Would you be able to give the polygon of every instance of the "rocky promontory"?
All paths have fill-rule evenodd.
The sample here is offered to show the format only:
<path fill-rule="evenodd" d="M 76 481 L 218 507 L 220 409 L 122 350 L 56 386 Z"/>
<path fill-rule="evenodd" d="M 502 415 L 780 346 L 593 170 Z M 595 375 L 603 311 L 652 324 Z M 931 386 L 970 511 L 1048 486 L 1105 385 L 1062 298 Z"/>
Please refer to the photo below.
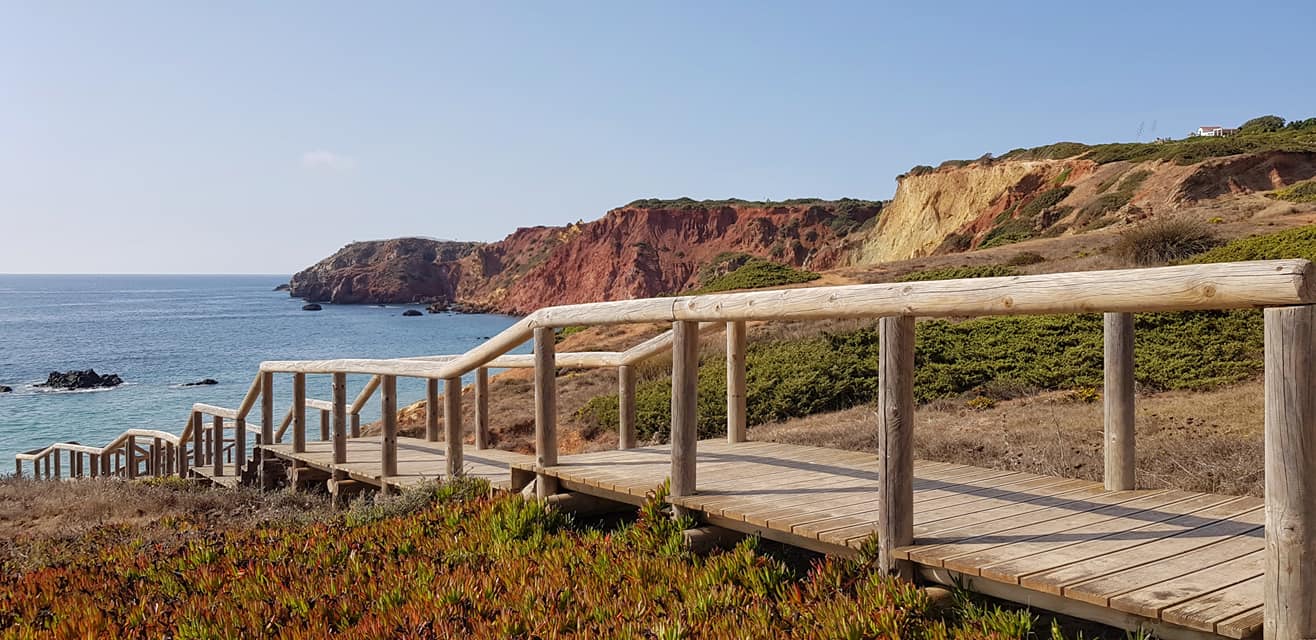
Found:
<path fill-rule="evenodd" d="M 36 385 L 38 387 L 52 388 L 66 390 L 78 390 L 115 387 L 123 384 L 122 378 L 116 374 L 99 375 L 93 369 L 62 372 L 50 372 L 47 381 Z"/>
<path fill-rule="evenodd" d="M 474 243 L 411 238 L 354 243 L 291 278 L 290 294 L 312 302 L 357 303 L 399 303 L 430 302 L 430 312 L 475 310 L 519 314 L 549 305 L 645 297 L 683 291 L 698 285 L 699 271 L 724 253 L 746 253 L 791 266 L 820 270 L 838 266 L 846 260 L 849 234 L 877 218 L 881 203 L 857 200 L 830 201 L 803 199 L 778 203 L 676 200 L 641 200 L 610 211 L 601 219 L 558 227 L 521 228 L 496 243 Z"/>

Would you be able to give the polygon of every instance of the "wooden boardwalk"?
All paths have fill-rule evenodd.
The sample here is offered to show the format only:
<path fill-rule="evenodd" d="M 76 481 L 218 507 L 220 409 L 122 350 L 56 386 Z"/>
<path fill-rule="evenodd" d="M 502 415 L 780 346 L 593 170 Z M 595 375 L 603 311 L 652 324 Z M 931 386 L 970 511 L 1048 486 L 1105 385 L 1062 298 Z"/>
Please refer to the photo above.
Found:
<path fill-rule="evenodd" d="M 1100 483 L 921 460 L 914 468 L 915 544 L 898 548 L 898 557 L 913 561 L 926 578 L 942 581 L 967 580 L 972 589 L 1015 601 L 1124 627 L 1147 623 L 1164 637 L 1211 634 L 1233 638 L 1258 636 L 1262 625 L 1263 503 L 1260 499 L 1169 490 L 1105 491 Z M 697 494 L 669 499 L 706 523 L 825 553 L 852 555 L 877 531 L 878 462 L 874 454 L 776 443 L 709 440 L 698 442 Z M 542 472 L 557 479 L 562 489 L 637 505 L 671 474 L 671 447 L 659 446 L 564 456 Z M 380 478 L 380 438 L 348 439 L 348 462 L 334 465 L 330 442 L 307 442 L 305 453 L 293 453 L 291 444 L 264 447 L 275 455 L 377 486 L 403 487 L 442 478 L 445 466 L 443 443 L 400 437 L 398 476 Z M 464 451 L 466 474 L 487 479 L 501 489 L 513 488 L 512 473 L 527 479 L 537 470 L 532 456 L 492 449 Z"/>
<path fill-rule="evenodd" d="M 922 461 L 915 466 L 915 544 L 897 551 L 921 568 L 967 577 L 974 589 L 1097 620 L 1133 615 L 1161 622 L 1162 636 L 1189 630 L 1243 639 L 1260 633 L 1262 618 L 1263 505 L 1262 500 L 1173 490 L 1105 491 L 1100 483 Z M 853 554 L 877 529 L 877 460 L 873 454 L 760 442 L 732 444 L 712 439 L 698 444 L 698 493 L 671 501 L 698 513 L 704 522 L 823 552 Z M 671 450 L 664 446 L 566 456 L 546 471 L 566 489 L 638 504 L 671 474 Z M 532 461 L 515 466 L 533 472 Z"/>
<path fill-rule="evenodd" d="M 383 479 L 381 475 L 381 440 L 378 436 L 347 439 L 347 459 L 345 463 L 333 464 L 332 442 L 326 441 L 307 441 L 304 453 L 294 453 L 292 444 L 277 444 L 260 447 L 280 458 L 302 462 L 311 467 L 328 471 L 343 471 L 350 478 L 378 487 L 386 484 L 391 487 L 402 488 L 443 478 L 446 464 L 445 443 L 399 436 L 397 448 L 398 473 Z M 510 486 L 510 467 L 515 464 L 533 463 L 533 456 L 495 449 L 477 450 L 468 446 L 463 454 L 463 471 L 466 476 L 484 478 L 497 488 L 505 489 Z"/>

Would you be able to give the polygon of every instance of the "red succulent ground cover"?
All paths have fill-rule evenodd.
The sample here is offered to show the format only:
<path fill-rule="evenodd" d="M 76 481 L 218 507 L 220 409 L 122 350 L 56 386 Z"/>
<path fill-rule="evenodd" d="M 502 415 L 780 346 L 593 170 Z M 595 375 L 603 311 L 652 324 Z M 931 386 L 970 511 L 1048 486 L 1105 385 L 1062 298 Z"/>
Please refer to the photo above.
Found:
<path fill-rule="evenodd" d="M 516 496 L 491 496 L 483 483 L 462 480 L 360 505 L 323 517 L 270 522 L 241 521 L 229 528 L 174 515 L 144 527 L 103 526 L 19 561 L 7 555 L 0 569 L 0 637 L 7 638 L 450 638 L 1010 638 L 1032 636 L 1033 616 L 958 597 L 953 608 L 935 608 L 919 588 L 880 576 L 866 560 L 821 559 L 802 577 L 748 539 L 733 550 L 695 557 L 684 548 L 678 524 L 662 509 L 661 488 L 633 523 L 585 523 Z M 175 528 L 173 536 L 147 535 L 158 526 Z"/>

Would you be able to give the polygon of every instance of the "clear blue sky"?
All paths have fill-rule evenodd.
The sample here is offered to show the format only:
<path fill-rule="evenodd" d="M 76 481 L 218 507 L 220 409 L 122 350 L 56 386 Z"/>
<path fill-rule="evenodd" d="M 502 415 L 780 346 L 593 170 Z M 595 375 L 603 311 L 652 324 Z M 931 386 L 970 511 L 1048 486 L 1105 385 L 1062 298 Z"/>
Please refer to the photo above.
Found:
<path fill-rule="evenodd" d="M 1098 142 L 1160 135 L 1177 137 L 1202 124 L 1235 125 L 1254 115 L 1316 116 L 1316 83 L 1310 80 L 1316 5 L 1304 0 L 1253 7 L 1235 2 L 691 3 L 573 2 L 491 3 L 168 2 L 0 2 L 0 272 L 290 273 L 355 240 L 411 235 L 494 241 L 519 226 L 597 219 L 608 209 L 640 197 L 891 197 L 897 175 L 912 166 L 1064 140 Z"/>

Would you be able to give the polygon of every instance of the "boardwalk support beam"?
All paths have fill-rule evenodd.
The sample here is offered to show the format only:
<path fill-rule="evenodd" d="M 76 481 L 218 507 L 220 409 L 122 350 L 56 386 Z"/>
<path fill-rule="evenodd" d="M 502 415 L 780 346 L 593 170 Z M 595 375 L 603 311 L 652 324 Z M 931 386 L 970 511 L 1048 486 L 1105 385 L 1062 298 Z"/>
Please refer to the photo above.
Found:
<path fill-rule="evenodd" d="M 878 497 L 878 560 L 881 570 L 912 581 L 913 569 L 911 562 L 895 558 L 895 549 L 913 544 L 914 378 L 914 318 L 910 316 L 883 317 L 880 321 L 878 423 L 879 490 Z"/>
<path fill-rule="evenodd" d="M 746 438 L 746 323 L 742 321 L 733 321 L 726 324 L 727 354 L 726 360 L 727 390 L 727 436 L 730 443 L 744 442 Z"/>
<path fill-rule="evenodd" d="M 292 410 L 293 428 L 293 452 L 302 453 L 306 451 L 306 373 L 293 373 L 293 406 Z"/>
<path fill-rule="evenodd" d="M 1265 351 L 1265 508 L 1266 564 L 1264 584 L 1264 635 L 1267 640 L 1294 640 L 1316 636 L 1316 561 L 1316 491 L 1316 393 L 1312 392 L 1316 377 L 1316 306 L 1268 308 L 1264 313 Z"/>
<path fill-rule="evenodd" d="M 397 408 L 396 376 L 386 375 L 382 377 L 381 408 L 382 431 L 381 438 L 381 474 L 382 486 L 387 487 L 387 478 L 397 475 L 398 464 L 397 459 L 397 429 L 398 425 Z"/>
<path fill-rule="evenodd" d="M 673 325 L 673 356 L 671 410 L 671 480 L 670 495 L 675 498 L 696 494 L 697 420 L 697 391 L 699 344 L 698 322 L 676 321 Z M 680 516 L 684 511 L 678 507 L 673 512 Z"/>
<path fill-rule="evenodd" d="M 484 367 L 476 369 L 474 391 L 475 449 L 480 450 L 489 447 L 489 386 L 488 369 Z"/>
<path fill-rule="evenodd" d="M 340 464 L 347 462 L 347 390 L 346 373 L 333 373 L 332 380 L 332 400 L 333 404 L 332 417 L 332 445 L 333 463 Z"/>
<path fill-rule="evenodd" d="M 555 346 L 556 334 L 552 328 L 540 327 L 534 329 L 534 335 L 535 423 L 536 465 L 541 468 L 557 465 L 558 459 L 556 425 L 557 419 L 556 360 Z M 536 478 L 536 495 L 542 500 L 557 492 L 557 479 L 539 472 Z"/>
<path fill-rule="evenodd" d="M 1136 489 L 1135 460 L 1134 318 L 1132 313 L 1105 313 L 1104 318 L 1104 486 L 1112 492 Z"/>
<path fill-rule="evenodd" d="M 440 432 L 439 379 L 426 379 L 426 420 L 425 439 L 430 442 L 439 442 Z"/>
<path fill-rule="evenodd" d="M 464 466 L 463 453 L 464 437 L 462 419 L 462 389 L 461 378 L 456 377 L 444 379 L 444 394 L 445 406 L 444 410 L 445 428 L 446 474 L 449 479 L 462 475 Z"/>
<path fill-rule="evenodd" d="M 265 446 L 273 444 L 274 440 L 274 395 L 273 382 L 274 374 L 270 372 L 260 372 L 261 384 L 261 427 L 260 436 L 261 444 Z M 266 449 L 262 448 L 260 457 L 257 461 L 261 488 L 266 489 L 272 485 L 271 478 L 267 478 L 267 465 L 273 458 Z"/>
<path fill-rule="evenodd" d="M 637 443 L 635 393 L 636 387 L 635 372 L 631 366 L 623 364 L 618 367 L 619 437 L 618 448 L 623 450 L 634 448 Z"/>

